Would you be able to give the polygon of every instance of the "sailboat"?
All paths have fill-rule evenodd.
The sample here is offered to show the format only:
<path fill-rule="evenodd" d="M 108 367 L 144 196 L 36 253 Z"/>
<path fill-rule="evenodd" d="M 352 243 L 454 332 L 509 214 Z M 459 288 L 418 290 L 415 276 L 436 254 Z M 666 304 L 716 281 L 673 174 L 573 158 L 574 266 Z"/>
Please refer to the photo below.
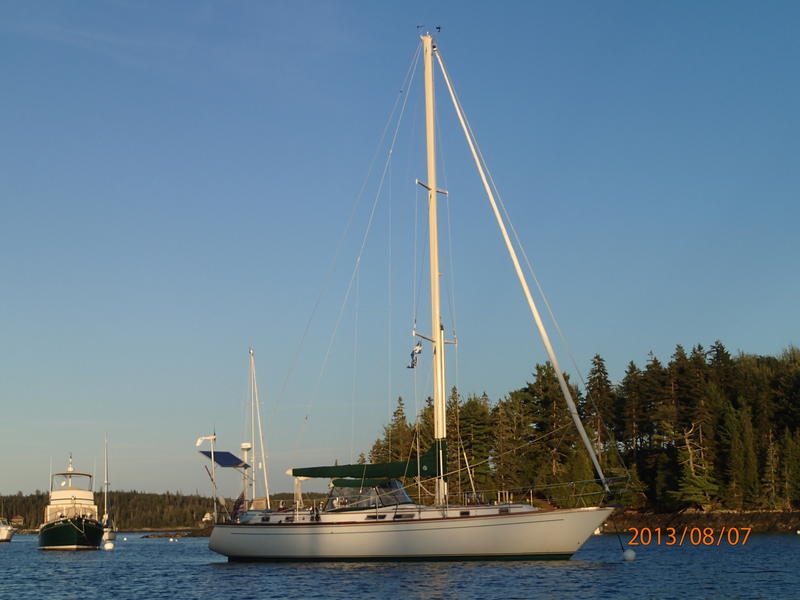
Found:
<path fill-rule="evenodd" d="M 52 474 L 50 487 L 49 502 L 45 509 L 44 520 L 39 529 L 39 548 L 43 550 L 97 550 L 103 534 L 103 527 L 98 518 L 98 510 L 92 489 L 93 475 L 75 471 L 71 455 L 66 471 Z"/>
<path fill-rule="evenodd" d="M 433 360 L 433 391 L 434 443 L 425 453 L 407 462 L 323 466 L 291 469 L 294 478 L 331 478 L 329 499 L 321 506 L 280 511 L 250 511 L 224 523 L 215 524 L 208 547 L 232 561 L 431 560 L 564 559 L 572 556 L 614 510 L 604 506 L 543 510 L 530 504 L 512 502 L 489 505 L 453 505 L 447 487 L 446 396 L 444 353 L 446 343 L 440 315 L 437 197 L 442 191 L 437 187 L 434 101 L 434 60 L 438 63 L 454 104 L 514 266 L 571 413 L 605 491 L 611 491 L 583 426 L 535 305 L 469 130 L 437 47 L 431 35 L 421 35 L 424 73 L 427 173 L 428 220 L 431 299 L 431 330 L 427 336 L 415 331 L 417 337 L 431 344 Z M 434 480 L 434 505 L 414 503 L 400 479 Z"/>
<path fill-rule="evenodd" d="M 104 490 L 103 494 L 104 502 L 104 506 L 102 519 L 103 533 L 102 538 L 104 550 L 113 550 L 116 537 L 116 527 L 111 514 L 111 510 L 109 500 L 109 491 L 108 454 L 108 438 L 106 435 L 104 449 Z"/>
<path fill-rule="evenodd" d="M 261 515 L 261 511 L 271 511 L 266 461 L 266 455 L 260 409 L 256 372 L 254 348 L 249 348 L 249 398 L 246 430 L 249 435 L 249 441 L 242 442 L 240 447 L 244 458 L 239 458 L 230 452 L 215 450 L 216 434 L 198 438 L 196 445 L 200 446 L 206 441 L 210 441 L 211 451 L 202 450 L 198 451 L 211 461 L 212 467 L 208 472 L 212 483 L 214 503 L 214 515 L 213 520 L 216 524 L 219 505 L 226 511 L 224 499 L 218 497 L 216 474 L 216 468 L 231 468 L 242 473 L 242 491 L 233 508 L 233 514 L 228 518 L 246 519 L 254 513 Z M 263 497 L 258 496 L 258 472 L 263 476 Z M 248 461 L 255 463 L 254 468 Z"/>

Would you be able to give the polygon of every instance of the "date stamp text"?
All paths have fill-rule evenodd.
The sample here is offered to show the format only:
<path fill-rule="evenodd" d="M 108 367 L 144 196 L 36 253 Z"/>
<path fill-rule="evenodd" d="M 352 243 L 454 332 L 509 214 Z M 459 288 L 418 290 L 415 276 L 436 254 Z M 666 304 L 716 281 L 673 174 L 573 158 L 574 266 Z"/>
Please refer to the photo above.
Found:
<path fill-rule="evenodd" d="M 666 527 L 651 528 L 647 527 L 639 528 L 632 527 L 627 530 L 633 536 L 626 544 L 634 546 L 638 545 L 643 546 L 655 545 L 676 546 L 690 545 L 695 546 L 741 546 L 747 543 L 752 528 L 746 527 L 722 527 L 718 529 L 710 527 L 701 528 L 685 526 L 681 528 Z"/>

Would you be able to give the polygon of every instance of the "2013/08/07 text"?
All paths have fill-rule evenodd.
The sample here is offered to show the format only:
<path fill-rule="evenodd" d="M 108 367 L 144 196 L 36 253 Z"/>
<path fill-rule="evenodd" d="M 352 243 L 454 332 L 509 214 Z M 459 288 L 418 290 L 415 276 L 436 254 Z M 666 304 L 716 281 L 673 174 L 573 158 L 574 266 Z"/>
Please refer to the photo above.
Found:
<path fill-rule="evenodd" d="M 660 527 L 652 529 L 648 527 L 638 528 L 631 527 L 627 531 L 632 533 L 632 537 L 626 544 L 631 545 L 640 545 L 645 546 L 652 545 L 679 546 L 687 545 L 700 546 L 719 546 L 723 544 L 734 546 L 746 544 L 752 528 L 746 527 L 723 527 L 718 530 L 711 527 L 702 528 L 686 526 L 682 528 Z"/>

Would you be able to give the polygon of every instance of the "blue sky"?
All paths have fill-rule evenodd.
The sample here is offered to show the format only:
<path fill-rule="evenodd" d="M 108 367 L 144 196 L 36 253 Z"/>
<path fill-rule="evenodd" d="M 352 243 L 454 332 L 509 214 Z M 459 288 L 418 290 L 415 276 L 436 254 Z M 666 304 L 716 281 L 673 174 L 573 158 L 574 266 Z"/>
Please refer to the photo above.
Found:
<path fill-rule="evenodd" d="M 422 332 L 430 319 L 413 277 L 415 202 L 414 178 L 426 178 L 418 159 L 419 93 L 407 102 L 409 133 L 400 135 L 381 195 L 374 185 L 385 161 L 383 146 L 362 197 L 358 194 L 417 44 L 417 25 L 443 26 L 437 41 L 504 200 L 584 375 L 595 352 L 605 357 L 613 380 L 619 381 L 629 360 L 644 364 L 650 351 L 666 362 L 677 345 L 710 344 L 719 338 L 733 352 L 775 354 L 798 341 L 797 223 L 800 180 L 799 6 L 795 3 L 522 2 L 488 3 L 440 2 L 114 2 L 0 2 L 0 407 L 0 494 L 46 488 L 50 459 L 60 468 L 71 451 L 80 469 L 101 471 L 103 433 L 111 437 L 112 484 L 119 489 L 205 491 L 208 485 L 193 440 L 216 429 L 220 446 L 235 450 L 242 438 L 242 409 L 247 393 L 247 348 L 255 347 L 274 490 L 291 490 L 285 468 L 349 460 L 372 445 L 401 394 L 411 409 L 429 392 L 428 351 L 416 371 L 406 370 L 415 297 Z M 493 400 L 527 382 L 535 364 L 546 359 L 443 92 L 439 104 L 452 234 L 444 236 L 445 325 L 458 324 L 459 350 L 448 349 L 448 380 L 466 394 L 487 392 Z M 348 303 L 343 300 L 372 204 L 377 199 L 373 223 Z M 560 343 L 565 370 L 575 372 Z"/>

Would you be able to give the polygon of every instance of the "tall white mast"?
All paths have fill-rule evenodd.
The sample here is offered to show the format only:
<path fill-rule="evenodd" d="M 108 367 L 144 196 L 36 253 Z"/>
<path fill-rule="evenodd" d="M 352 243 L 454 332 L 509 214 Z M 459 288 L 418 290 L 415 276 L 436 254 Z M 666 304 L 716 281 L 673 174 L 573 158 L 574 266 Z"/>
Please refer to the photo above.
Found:
<path fill-rule="evenodd" d="M 250 369 L 251 419 L 251 437 L 253 444 L 252 462 L 257 463 L 252 468 L 252 498 L 255 499 L 255 480 L 256 476 L 255 469 L 260 468 L 262 472 L 263 476 L 265 499 L 267 509 L 271 509 L 269 494 L 266 455 L 261 418 L 258 393 L 254 353 L 253 348 L 249 348 L 249 353 Z M 260 460 L 256 452 L 255 439 L 256 421 L 258 429 L 260 450 Z"/>
<path fill-rule="evenodd" d="M 109 476 L 108 471 L 108 434 L 105 435 L 104 454 L 104 506 L 103 523 L 104 527 L 108 527 L 110 523 L 109 519 L 108 504 Z"/>
<path fill-rule="evenodd" d="M 426 130 L 427 167 L 428 178 L 426 187 L 428 191 L 430 273 L 431 303 L 431 339 L 433 351 L 434 419 L 434 435 L 437 452 L 437 475 L 435 489 L 435 503 L 440 506 L 446 503 L 447 485 L 441 474 L 446 471 L 443 444 L 446 438 L 444 346 L 444 336 L 441 320 L 440 305 L 438 239 L 436 157 L 435 138 L 435 98 L 433 64 L 434 45 L 431 35 L 421 35 L 423 47 Z"/>
<path fill-rule="evenodd" d="M 255 426 L 256 396 L 257 396 L 255 374 L 254 350 L 251 346 L 249 349 L 249 369 L 250 415 L 249 419 L 250 423 L 250 441 L 251 447 L 247 450 L 252 450 L 252 456 L 250 457 L 251 467 L 248 476 L 248 485 L 250 492 L 250 499 L 255 501 L 256 495 L 255 483 L 256 479 L 256 468 L 257 458 L 255 434 Z"/>

